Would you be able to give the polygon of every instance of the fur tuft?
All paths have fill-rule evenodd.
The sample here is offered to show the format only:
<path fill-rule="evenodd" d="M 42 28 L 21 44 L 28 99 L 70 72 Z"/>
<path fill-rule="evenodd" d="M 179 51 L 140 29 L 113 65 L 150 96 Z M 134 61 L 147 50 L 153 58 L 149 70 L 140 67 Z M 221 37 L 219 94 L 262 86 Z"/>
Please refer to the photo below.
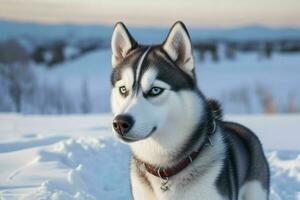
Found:
<path fill-rule="evenodd" d="M 208 99 L 207 102 L 208 106 L 211 110 L 215 119 L 220 120 L 222 120 L 223 116 L 223 113 L 222 108 L 220 104 L 217 100 L 212 99 Z"/>

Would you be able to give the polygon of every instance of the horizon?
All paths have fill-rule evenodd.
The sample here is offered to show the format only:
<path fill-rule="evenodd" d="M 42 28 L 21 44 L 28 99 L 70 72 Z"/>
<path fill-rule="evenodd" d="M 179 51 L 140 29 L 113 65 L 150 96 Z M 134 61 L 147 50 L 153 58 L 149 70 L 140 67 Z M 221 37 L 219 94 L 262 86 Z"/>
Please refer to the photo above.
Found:
<path fill-rule="evenodd" d="M 178 20 L 180 20 L 190 27 L 219 28 L 225 28 L 247 26 L 255 25 L 274 28 L 289 27 L 300 27 L 300 2 L 295 0 L 287 0 L 283 3 L 279 0 L 264 0 L 263 2 L 256 0 L 246 0 L 242 2 L 237 0 L 229 0 L 225 2 L 221 2 L 205 0 L 200 3 L 196 0 L 192 0 L 185 2 L 178 0 L 160 2 L 159 0 L 146 1 L 129 0 L 125 2 L 119 2 L 116 0 L 92 0 L 85 2 L 78 0 L 58 1 L 60 0 L 43 0 L 45 1 L 29 0 L 25 1 L 19 0 L 2 0 L 0 10 L 0 20 L 37 23 L 42 24 L 100 24 L 112 26 L 116 21 L 124 21 L 128 26 L 139 27 L 168 27 Z"/>
<path fill-rule="evenodd" d="M 45 26 L 49 25 L 49 26 L 53 25 L 54 26 L 58 25 L 59 26 L 69 26 L 67 25 L 74 26 L 100 26 L 113 27 L 118 21 L 115 22 L 115 24 L 106 23 L 102 22 L 80 23 L 82 22 L 43 22 L 39 21 L 21 20 L 14 19 L 0 18 L 0 22 L 9 23 L 30 24 Z M 257 23 L 248 23 L 250 24 L 245 24 L 226 26 L 204 26 L 198 25 L 200 26 L 186 25 L 191 29 L 213 29 L 220 30 L 246 28 L 264 28 L 277 30 L 284 29 L 300 29 L 300 24 L 295 26 L 289 25 L 276 26 Z M 155 29 L 169 29 L 176 21 L 172 23 L 165 25 L 156 25 L 134 24 L 128 23 L 125 21 L 120 21 L 123 22 L 127 27 L 131 28 L 144 29 L 144 28 Z M 188 24 L 184 21 L 180 20 L 177 21 L 181 21 L 185 24 Z"/>

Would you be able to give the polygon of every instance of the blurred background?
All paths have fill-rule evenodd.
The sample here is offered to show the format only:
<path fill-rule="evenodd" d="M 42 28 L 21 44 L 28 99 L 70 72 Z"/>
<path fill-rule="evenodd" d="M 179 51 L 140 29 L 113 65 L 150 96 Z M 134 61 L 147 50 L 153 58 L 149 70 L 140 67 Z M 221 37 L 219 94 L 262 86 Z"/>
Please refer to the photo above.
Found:
<path fill-rule="evenodd" d="M 99 113 L 110 111 L 110 88 L 111 56 L 110 41 L 113 25 L 118 21 L 123 21 L 138 42 L 146 44 L 159 43 L 163 41 L 173 23 L 178 20 L 182 21 L 188 26 L 194 47 L 194 53 L 199 86 L 205 95 L 219 100 L 223 105 L 224 111 L 231 114 L 288 113 L 300 113 L 300 0 L 266 0 L 262 1 L 254 0 L 229 0 L 225 1 L 215 0 L 164 1 L 154 0 L 150 1 L 132 0 L 123 1 L 111 0 L 91 0 L 87 1 L 73 0 L 62 1 L 58 0 L 0 0 L 0 112 L 16 112 L 26 114 L 54 114 Z"/>

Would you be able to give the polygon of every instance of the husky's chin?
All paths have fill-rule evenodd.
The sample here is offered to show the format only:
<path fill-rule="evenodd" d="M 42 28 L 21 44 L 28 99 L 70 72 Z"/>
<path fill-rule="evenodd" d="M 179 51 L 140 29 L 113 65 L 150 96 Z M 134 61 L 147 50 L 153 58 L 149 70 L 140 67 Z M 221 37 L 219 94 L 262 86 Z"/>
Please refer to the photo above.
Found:
<path fill-rule="evenodd" d="M 138 136 L 134 134 L 130 133 L 130 132 L 124 135 L 123 135 L 116 133 L 115 134 L 120 141 L 126 143 L 131 143 L 136 142 L 147 139 L 148 138 L 152 136 L 157 129 L 157 128 L 155 125 L 150 132 L 144 136 Z"/>

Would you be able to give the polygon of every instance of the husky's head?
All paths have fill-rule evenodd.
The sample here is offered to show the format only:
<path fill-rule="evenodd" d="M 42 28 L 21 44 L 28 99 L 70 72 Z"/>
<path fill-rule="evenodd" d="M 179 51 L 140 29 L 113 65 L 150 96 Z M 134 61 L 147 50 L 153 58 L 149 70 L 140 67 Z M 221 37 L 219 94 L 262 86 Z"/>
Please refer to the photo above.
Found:
<path fill-rule="evenodd" d="M 133 142 L 130 144 L 142 143 L 148 140 L 155 141 L 159 143 L 169 143 L 169 147 L 179 145 L 173 140 L 179 141 L 185 137 L 183 133 L 186 132 L 190 133 L 195 129 L 198 123 L 202 112 L 204 99 L 201 93 L 198 91 L 194 71 L 194 67 L 191 42 L 187 30 L 182 22 L 177 22 L 172 27 L 165 41 L 160 45 L 148 46 L 140 45 L 136 42 L 122 23 L 117 23 L 114 29 L 112 37 L 112 62 L 113 70 L 111 78 L 112 86 L 112 111 L 114 115 L 113 124 L 113 129 L 117 136 L 123 141 L 128 142 Z"/>

